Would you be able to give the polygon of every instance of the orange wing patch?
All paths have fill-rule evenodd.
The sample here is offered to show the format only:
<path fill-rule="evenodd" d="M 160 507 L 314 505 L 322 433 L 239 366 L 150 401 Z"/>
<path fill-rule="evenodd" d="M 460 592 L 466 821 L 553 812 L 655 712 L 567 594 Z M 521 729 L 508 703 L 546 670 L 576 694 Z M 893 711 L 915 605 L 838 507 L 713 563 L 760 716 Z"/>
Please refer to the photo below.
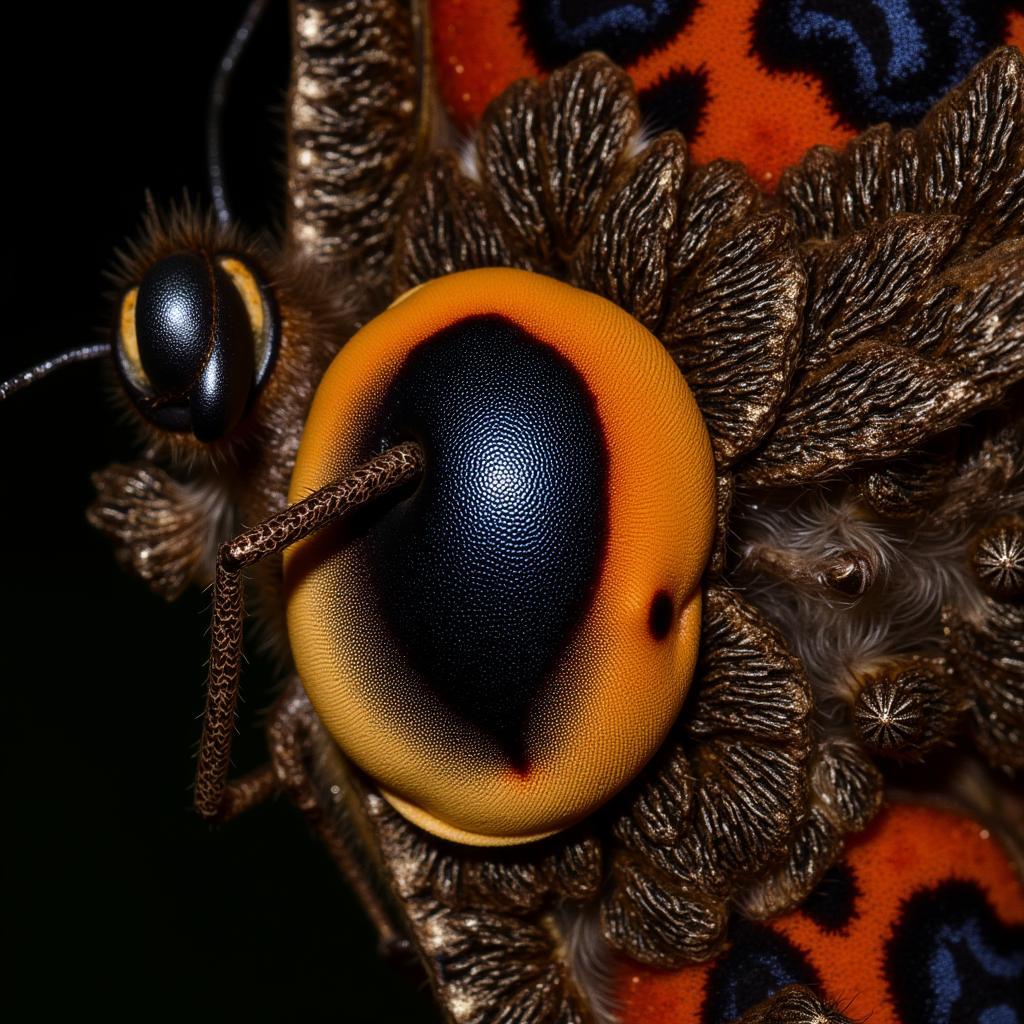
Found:
<path fill-rule="evenodd" d="M 963 888 L 978 892 L 997 928 L 1015 931 L 1014 946 L 993 945 L 989 952 L 1000 983 L 1011 993 L 1024 991 L 1018 984 L 1024 976 L 1024 950 L 1020 945 L 1020 926 L 1024 924 L 1024 889 L 999 842 L 974 820 L 951 812 L 912 805 L 897 805 L 884 810 L 871 828 L 849 844 L 843 863 L 856 885 L 856 900 L 847 921 L 830 921 L 813 909 L 814 896 L 804 908 L 776 919 L 763 930 L 800 958 L 803 970 L 820 985 L 820 994 L 834 1001 L 848 1017 L 878 1024 L 911 1024 L 900 1011 L 901 981 L 910 972 L 900 960 L 899 929 L 905 925 L 918 896 L 950 894 L 950 903 Z M 624 964 L 619 977 L 623 1024 L 711 1024 L 720 1018 L 709 1008 L 715 998 L 714 963 L 665 972 Z M 974 1020 L 954 1001 L 952 1021 Z M 959 955 L 954 938 L 941 955 Z M 984 983 L 977 986 L 983 998 L 990 996 Z M 993 994 L 994 1005 L 1000 1005 L 998 992 Z M 986 948 L 984 934 L 978 948 Z M 920 983 L 917 976 L 906 985 Z M 1005 1015 L 998 1020 L 1020 1019 Z M 942 932 L 941 923 L 931 933 Z"/>
<path fill-rule="evenodd" d="M 840 147 L 857 134 L 853 127 L 845 124 L 832 112 L 821 83 L 806 73 L 777 74 L 768 72 L 754 56 L 751 21 L 759 0 L 737 0 L 698 8 L 689 26 L 666 47 L 628 70 L 640 92 L 654 85 L 671 70 L 681 67 L 706 70 L 708 98 L 696 136 L 689 140 L 692 159 L 701 164 L 717 158 L 742 161 L 765 190 L 773 188 L 782 169 L 799 161 L 808 147 L 818 144 Z"/>
<path fill-rule="evenodd" d="M 913 124 L 993 45 L 1024 43 L 1024 14 L 1004 9 L 1008 0 L 935 0 L 926 4 L 881 3 L 869 8 L 858 0 L 821 5 L 813 0 L 676 0 L 661 4 L 641 2 L 589 5 L 581 0 L 432 0 L 433 44 L 441 95 L 456 123 L 466 129 L 479 119 L 488 103 L 519 77 L 537 77 L 586 49 L 604 49 L 630 72 L 652 131 L 675 126 L 684 132 L 698 164 L 719 158 L 742 161 L 766 191 L 774 188 L 782 169 L 800 160 L 813 145 L 842 146 L 871 123 Z M 564 37 L 547 47 L 550 24 L 562 27 Z M 758 34 L 757 19 L 773 28 L 771 44 Z"/>
<path fill-rule="evenodd" d="M 663 49 L 642 59 L 628 70 L 639 92 L 656 85 L 669 73 L 681 67 L 706 75 L 707 100 L 696 136 L 688 140 L 694 160 L 703 163 L 719 157 L 744 162 L 763 187 L 772 188 L 781 169 L 799 160 L 808 146 L 819 143 L 840 146 L 857 134 L 854 128 L 844 124 L 832 113 L 820 83 L 805 74 L 771 74 L 751 55 L 753 47 L 751 21 L 759 0 L 739 0 L 699 7 L 688 25 Z M 519 6 L 516 0 L 499 0 L 485 5 L 476 0 L 434 0 L 433 36 L 438 78 L 445 104 L 458 124 L 465 127 L 477 122 L 488 104 L 510 83 L 522 77 L 543 77 L 543 72 L 529 51 L 525 37 L 517 22 Z"/>

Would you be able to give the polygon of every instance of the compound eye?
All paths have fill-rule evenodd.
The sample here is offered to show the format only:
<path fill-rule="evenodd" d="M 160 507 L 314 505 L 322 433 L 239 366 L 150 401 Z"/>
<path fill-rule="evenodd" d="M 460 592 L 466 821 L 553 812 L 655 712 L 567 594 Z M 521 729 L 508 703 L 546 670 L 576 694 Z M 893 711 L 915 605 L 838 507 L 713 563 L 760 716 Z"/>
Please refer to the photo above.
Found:
<path fill-rule="evenodd" d="M 655 337 L 612 302 L 541 276 L 508 269 L 453 274 L 415 289 L 360 331 L 340 352 L 324 377 L 307 420 L 291 485 L 292 501 L 341 476 L 390 445 L 413 439 L 423 447 L 427 464 L 419 484 L 351 522 L 313 536 L 286 554 L 285 574 L 291 647 L 308 693 L 336 741 L 406 817 L 443 838 L 482 845 L 512 844 L 537 838 L 579 822 L 629 781 L 656 750 L 679 711 L 694 670 L 700 623 L 700 582 L 713 531 L 714 467 L 703 420 L 679 370 Z"/>
<path fill-rule="evenodd" d="M 241 257 L 210 254 L 200 251 L 179 253 L 163 258 L 148 270 L 137 287 L 125 294 L 120 308 L 117 351 L 118 363 L 130 395 L 142 413 L 155 425 L 171 432 L 191 431 L 200 441 L 212 442 L 230 433 L 243 417 L 253 397 L 266 379 L 276 346 L 276 320 L 271 303 L 254 270 Z"/>

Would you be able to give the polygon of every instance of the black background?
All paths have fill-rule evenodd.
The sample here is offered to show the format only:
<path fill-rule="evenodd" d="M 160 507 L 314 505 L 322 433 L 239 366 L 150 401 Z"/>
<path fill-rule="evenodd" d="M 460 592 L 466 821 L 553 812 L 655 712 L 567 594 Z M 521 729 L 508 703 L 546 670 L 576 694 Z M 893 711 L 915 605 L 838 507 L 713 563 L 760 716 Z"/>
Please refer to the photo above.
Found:
<path fill-rule="evenodd" d="M 282 800 L 219 830 L 204 826 L 190 810 L 190 787 L 203 693 L 209 596 L 193 591 L 170 607 L 117 568 L 106 541 L 84 523 L 92 470 L 133 455 L 135 440 L 111 410 L 98 366 L 73 367 L 0 405 L 3 553 L 2 683 L 8 812 L 4 821 L 7 937 L 14 951 L 4 1005 L 20 1021 L 95 1010 L 106 1019 L 342 1020 L 348 1022 L 435 1019 L 428 994 L 378 959 L 370 926 L 298 814 Z M 185 192 L 206 199 L 203 122 L 208 83 L 246 2 L 142 4 L 9 5 L 4 11 L 5 258 L 0 378 L 56 352 L 105 337 L 110 314 L 103 275 L 117 246 L 138 231 L 147 187 L 161 206 Z M 288 56 L 287 5 L 274 1 L 237 78 L 227 116 L 229 184 L 244 222 L 271 229 L 280 219 L 283 102 Z M 249 670 L 237 762 L 247 768 L 261 759 L 259 717 L 270 701 L 271 681 L 258 663 Z"/>

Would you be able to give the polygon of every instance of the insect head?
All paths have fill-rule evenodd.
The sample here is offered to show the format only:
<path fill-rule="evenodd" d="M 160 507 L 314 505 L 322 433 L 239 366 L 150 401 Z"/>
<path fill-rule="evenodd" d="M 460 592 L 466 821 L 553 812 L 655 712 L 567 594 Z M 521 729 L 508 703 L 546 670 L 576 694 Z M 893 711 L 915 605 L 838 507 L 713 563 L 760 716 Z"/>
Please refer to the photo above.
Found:
<path fill-rule="evenodd" d="M 120 302 L 115 360 L 127 394 L 146 418 L 157 427 L 172 432 L 191 431 L 199 441 L 212 442 L 226 435 L 237 425 L 268 376 L 277 345 L 276 310 L 255 269 L 243 258 L 199 250 L 173 253 L 154 264 Z"/>

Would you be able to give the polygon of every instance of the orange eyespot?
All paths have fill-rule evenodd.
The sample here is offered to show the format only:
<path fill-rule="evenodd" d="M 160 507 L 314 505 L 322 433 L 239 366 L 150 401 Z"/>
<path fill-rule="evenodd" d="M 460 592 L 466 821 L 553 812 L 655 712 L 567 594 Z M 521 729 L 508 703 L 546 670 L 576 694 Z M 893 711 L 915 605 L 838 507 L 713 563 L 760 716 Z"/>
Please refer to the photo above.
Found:
<path fill-rule="evenodd" d="M 325 529 L 285 553 L 285 579 L 291 648 L 309 696 L 336 741 L 404 816 L 442 838 L 479 845 L 506 845 L 543 837 L 584 818 L 633 778 L 660 744 L 687 694 L 698 650 L 701 578 L 713 530 L 714 466 L 704 422 L 680 372 L 657 339 L 614 303 L 540 275 L 496 268 L 449 275 L 412 291 L 356 334 L 333 361 L 316 394 L 298 453 L 290 494 L 293 503 L 393 444 L 416 440 L 427 456 L 423 478 L 358 517 Z"/>

